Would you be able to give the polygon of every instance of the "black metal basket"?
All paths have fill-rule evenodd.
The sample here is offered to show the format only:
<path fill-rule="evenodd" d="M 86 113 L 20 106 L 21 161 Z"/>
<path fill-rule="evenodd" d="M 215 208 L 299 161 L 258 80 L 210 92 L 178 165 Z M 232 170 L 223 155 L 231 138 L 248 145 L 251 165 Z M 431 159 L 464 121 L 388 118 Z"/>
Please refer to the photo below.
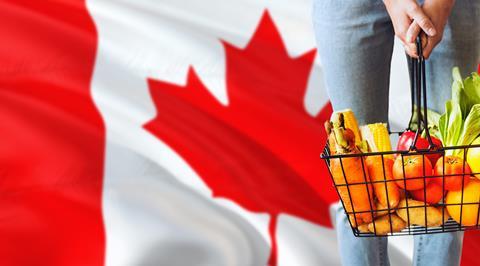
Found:
<path fill-rule="evenodd" d="M 409 151 L 399 151 L 377 152 L 341 155 L 339 154 L 331 155 L 327 142 L 321 157 L 327 165 L 335 188 L 341 200 L 346 215 L 354 218 L 349 220 L 354 235 L 358 237 L 366 237 L 426 234 L 470 230 L 480 228 L 479 222 L 480 214 L 480 197 L 475 201 L 464 202 L 464 177 L 470 175 L 472 179 L 476 175 L 480 180 L 480 173 L 465 173 L 466 158 L 468 150 L 474 148 L 480 149 L 480 145 L 441 147 L 435 146 L 430 136 L 427 119 L 427 107 L 425 73 L 425 64 L 422 52 L 420 38 L 417 38 L 418 59 L 410 58 L 411 69 L 412 117 L 414 112 L 414 102 L 417 107 L 417 127 L 415 137 Z M 388 182 L 398 182 L 398 179 L 387 179 L 384 163 L 387 157 L 401 157 L 402 163 L 404 188 L 400 188 L 405 198 L 410 198 L 410 193 L 406 184 L 404 159 L 408 156 L 421 155 L 423 162 L 423 176 L 409 178 L 409 180 L 416 179 L 423 180 L 425 188 L 429 178 L 441 179 L 443 197 L 437 204 L 428 204 L 424 200 L 421 205 L 408 206 L 409 200 L 405 200 L 405 207 L 393 207 L 387 206 L 381 209 L 374 209 L 374 201 L 369 190 L 373 189 L 375 183 L 382 183 L 385 188 L 386 197 L 389 198 L 387 186 Z M 442 158 L 448 150 L 463 150 L 463 170 L 461 174 L 425 175 L 425 160 L 429 160 L 426 156 L 435 154 Z M 345 173 L 344 160 L 352 157 L 361 158 L 364 182 L 348 183 Z M 451 177 L 462 178 L 461 185 L 461 199 L 460 203 L 449 204 L 445 203 L 446 192 L 445 185 L 445 178 Z M 370 209 L 365 211 L 355 211 L 351 191 L 351 187 L 360 185 L 365 186 L 370 204 Z M 383 181 L 369 181 L 365 161 L 369 156 L 380 156 L 383 167 Z M 389 229 L 379 228 L 380 223 L 374 222 L 370 223 L 370 230 L 360 230 L 361 226 L 357 220 L 357 214 L 368 213 L 374 220 L 382 215 L 388 219 Z M 462 225 L 464 207 L 476 205 L 476 223 L 472 225 Z M 403 210 L 406 214 L 405 221 L 406 227 L 400 231 L 394 231 L 392 215 Z M 331 167 L 332 160 L 338 160 L 343 174 L 344 182 L 340 184 L 335 183 Z M 441 213 L 441 225 L 429 226 L 429 217 L 433 207 Z M 426 149 L 416 149 L 416 143 L 423 129 L 430 146 Z M 458 222 L 451 218 L 447 209 L 448 206 L 456 206 L 460 208 Z M 341 197 L 339 189 L 346 186 L 351 208 L 347 211 L 345 199 Z M 419 217 L 424 222 L 422 226 L 414 223 Z M 427 190 L 423 189 L 425 199 L 427 198 Z M 445 160 L 443 160 L 443 173 L 445 173 Z M 402 134 L 397 132 L 390 135 Z M 422 105 L 424 110 L 422 115 Z M 418 216 L 410 216 L 421 214 Z"/>

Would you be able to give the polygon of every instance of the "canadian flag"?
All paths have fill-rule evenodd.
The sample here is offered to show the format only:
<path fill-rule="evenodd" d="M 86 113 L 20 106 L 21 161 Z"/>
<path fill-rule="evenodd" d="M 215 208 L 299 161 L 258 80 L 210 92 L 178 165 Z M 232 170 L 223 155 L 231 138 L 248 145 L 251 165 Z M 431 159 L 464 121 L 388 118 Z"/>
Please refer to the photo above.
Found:
<path fill-rule="evenodd" d="M 0 2 L 0 179 L 0 265 L 327 265 L 340 265 L 330 208 L 338 200 L 320 156 L 326 138 L 322 125 L 332 111 L 323 87 L 320 59 L 316 52 L 310 12 L 311 1 L 167 0 L 95 0 L 41 1 L 16 0 Z M 392 264 L 403 265 L 410 262 L 411 239 L 399 237 L 390 248 Z M 465 236 L 462 265 L 474 265 L 478 234 L 470 232 Z"/>

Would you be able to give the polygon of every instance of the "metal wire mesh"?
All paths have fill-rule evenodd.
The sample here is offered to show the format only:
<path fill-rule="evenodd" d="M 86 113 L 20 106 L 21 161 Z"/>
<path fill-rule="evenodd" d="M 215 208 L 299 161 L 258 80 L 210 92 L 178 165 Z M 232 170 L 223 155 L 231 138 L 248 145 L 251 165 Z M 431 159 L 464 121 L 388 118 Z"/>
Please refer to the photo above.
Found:
<path fill-rule="evenodd" d="M 359 154 L 331 155 L 330 150 L 327 143 L 321 156 L 324 160 L 329 170 L 333 183 L 342 203 L 347 216 L 354 217 L 353 222 L 350 218 L 349 221 L 354 235 L 358 237 L 388 236 L 409 235 L 426 234 L 472 230 L 480 228 L 479 220 L 480 216 L 480 192 L 477 199 L 472 201 L 464 202 L 465 177 L 473 179 L 480 178 L 480 173 L 466 171 L 467 152 L 471 149 L 477 148 L 480 149 L 480 145 L 475 145 L 448 147 L 442 147 L 435 150 L 427 151 L 396 151 L 363 153 Z M 379 209 L 375 209 L 374 205 L 375 199 L 370 197 L 370 191 L 376 183 L 384 184 L 387 201 L 389 202 L 389 192 L 386 185 L 390 182 L 404 182 L 403 188 L 400 188 L 405 198 L 412 199 L 411 191 L 407 190 L 407 178 L 405 178 L 405 170 L 404 157 L 420 155 L 423 161 L 429 160 L 428 155 L 436 155 L 442 158 L 442 166 L 443 170 L 441 175 L 430 174 L 426 176 L 425 163 L 423 163 L 423 175 L 416 177 L 409 177 L 408 180 L 422 180 L 425 188 L 430 179 L 441 179 L 443 197 L 437 204 L 429 204 L 424 201 L 421 205 L 409 206 L 408 204 L 409 200 L 405 200 L 406 206 L 402 207 L 397 206 L 392 207 L 387 204 L 386 208 Z M 347 158 L 362 158 L 363 182 L 359 182 L 349 183 L 343 165 L 343 161 Z M 388 216 L 389 227 L 389 231 L 385 232 L 385 230 L 379 232 L 377 228 L 377 222 L 370 223 L 373 230 L 366 232 L 359 229 L 361 224 L 357 220 L 357 216 L 363 213 L 367 213 L 371 215 L 373 221 L 383 216 Z M 444 158 L 446 151 L 461 151 L 463 162 L 463 170 L 461 173 L 445 174 L 445 162 Z M 369 193 L 370 209 L 362 211 L 355 210 L 355 206 L 350 189 L 355 186 L 365 186 L 365 190 Z M 384 176 L 383 180 L 372 181 L 367 178 L 369 174 L 364 162 L 369 156 L 380 156 L 383 167 L 382 171 Z M 401 158 L 402 161 L 403 179 L 387 179 L 386 171 L 384 162 L 387 156 Z M 445 196 L 448 192 L 445 188 L 445 178 L 454 179 L 461 179 L 461 189 L 456 190 L 461 192 L 461 199 L 460 203 L 445 203 Z M 394 231 L 392 221 L 392 215 L 397 213 L 402 210 L 405 210 L 406 214 L 405 222 L 407 226 L 400 231 Z M 473 205 L 477 207 L 473 214 L 476 218 L 476 223 L 473 225 L 463 225 L 462 220 L 464 216 L 464 207 Z M 341 166 L 344 182 L 335 182 L 331 166 L 332 160 L 338 160 Z M 441 212 L 441 224 L 437 226 L 429 226 L 429 211 L 432 207 Z M 459 215 L 460 219 L 456 221 L 450 217 L 448 210 L 449 206 L 456 206 L 460 207 Z M 339 190 L 342 187 L 347 187 L 348 197 L 341 197 Z M 424 226 L 418 224 L 418 217 L 411 217 L 413 214 L 424 217 Z M 427 197 L 427 190 L 423 188 L 425 200 Z M 348 204 L 351 205 L 351 211 L 344 207 Z M 415 209 L 423 211 L 420 215 Z"/>

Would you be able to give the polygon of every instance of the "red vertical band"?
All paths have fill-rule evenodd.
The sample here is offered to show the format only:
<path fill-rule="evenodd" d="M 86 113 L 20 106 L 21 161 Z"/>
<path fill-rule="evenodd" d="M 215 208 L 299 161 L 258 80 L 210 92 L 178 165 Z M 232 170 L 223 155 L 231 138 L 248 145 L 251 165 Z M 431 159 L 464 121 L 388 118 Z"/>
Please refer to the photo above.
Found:
<path fill-rule="evenodd" d="M 103 122 L 93 102 L 90 92 L 97 42 L 95 27 L 83 1 L 0 1 L 0 211 L 0 265 L 104 265 L 105 233 L 102 220 L 101 203 L 105 134 Z"/>
<path fill-rule="evenodd" d="M 463 245 L 461 259 L 461 265 L 464 266 L 473 266 L 478 265 L 478 252 L 480 249 L 480 231 L 478 230 L 473 230 L 471 231 L 466 231 L 464 235 Z"/>

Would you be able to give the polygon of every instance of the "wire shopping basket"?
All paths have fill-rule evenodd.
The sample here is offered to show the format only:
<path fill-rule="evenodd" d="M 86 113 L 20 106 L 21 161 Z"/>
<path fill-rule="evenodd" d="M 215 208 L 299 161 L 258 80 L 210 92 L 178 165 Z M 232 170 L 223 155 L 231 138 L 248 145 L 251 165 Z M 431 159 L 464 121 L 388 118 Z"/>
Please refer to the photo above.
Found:
<path fill-rule="evenodd" d="M 348 154 L 335 154 L 327 143 L 321 156 L 327 166 L 334 185 L 355 236 L 363 237 L 427 234 L 468 230 L 480 228 L 480 180 L 480 173 L 472 172 L 467 164 L 467 153 L 473 149 L 480 149 L 480 145 L 451 146 L 443 147 L 433 142 L 428 126 L 425 69 L 421 40 L 417 38 L 418 59 L 410 58 L 412 105 L 412 114 L 417 116 L 415 135 L 409 149 L 404 150 L 377 152 L 363 152 Z M 423 132 L 429 146 L 424 149 L 418 148 L 417 143 Z M 354 162 L 361 165 L 356 173 L 352 173 L 350 166 Z M 370 159 L 380 162 L 372 168 L 366 165 Z M 371 180 L 372 171 L 383 178 Z M 401 178 L 392 178 L 392 170 L 400 174 Z M 387 203 L 383 205 L 379 204 L 380 193 Z M 353 182 L 350 177 L 355 174 L 362 177 Z M 459 154 L 457 157 L 447 156 L 452 153 Z M 390 135 L 401 135 L 397 131 Z M 432 164 L 432 157 L 438 162 Z M 451 161 L 454 157 L 458 161 Z M 418 173 L 412 176 L 412 172 Z"/>

